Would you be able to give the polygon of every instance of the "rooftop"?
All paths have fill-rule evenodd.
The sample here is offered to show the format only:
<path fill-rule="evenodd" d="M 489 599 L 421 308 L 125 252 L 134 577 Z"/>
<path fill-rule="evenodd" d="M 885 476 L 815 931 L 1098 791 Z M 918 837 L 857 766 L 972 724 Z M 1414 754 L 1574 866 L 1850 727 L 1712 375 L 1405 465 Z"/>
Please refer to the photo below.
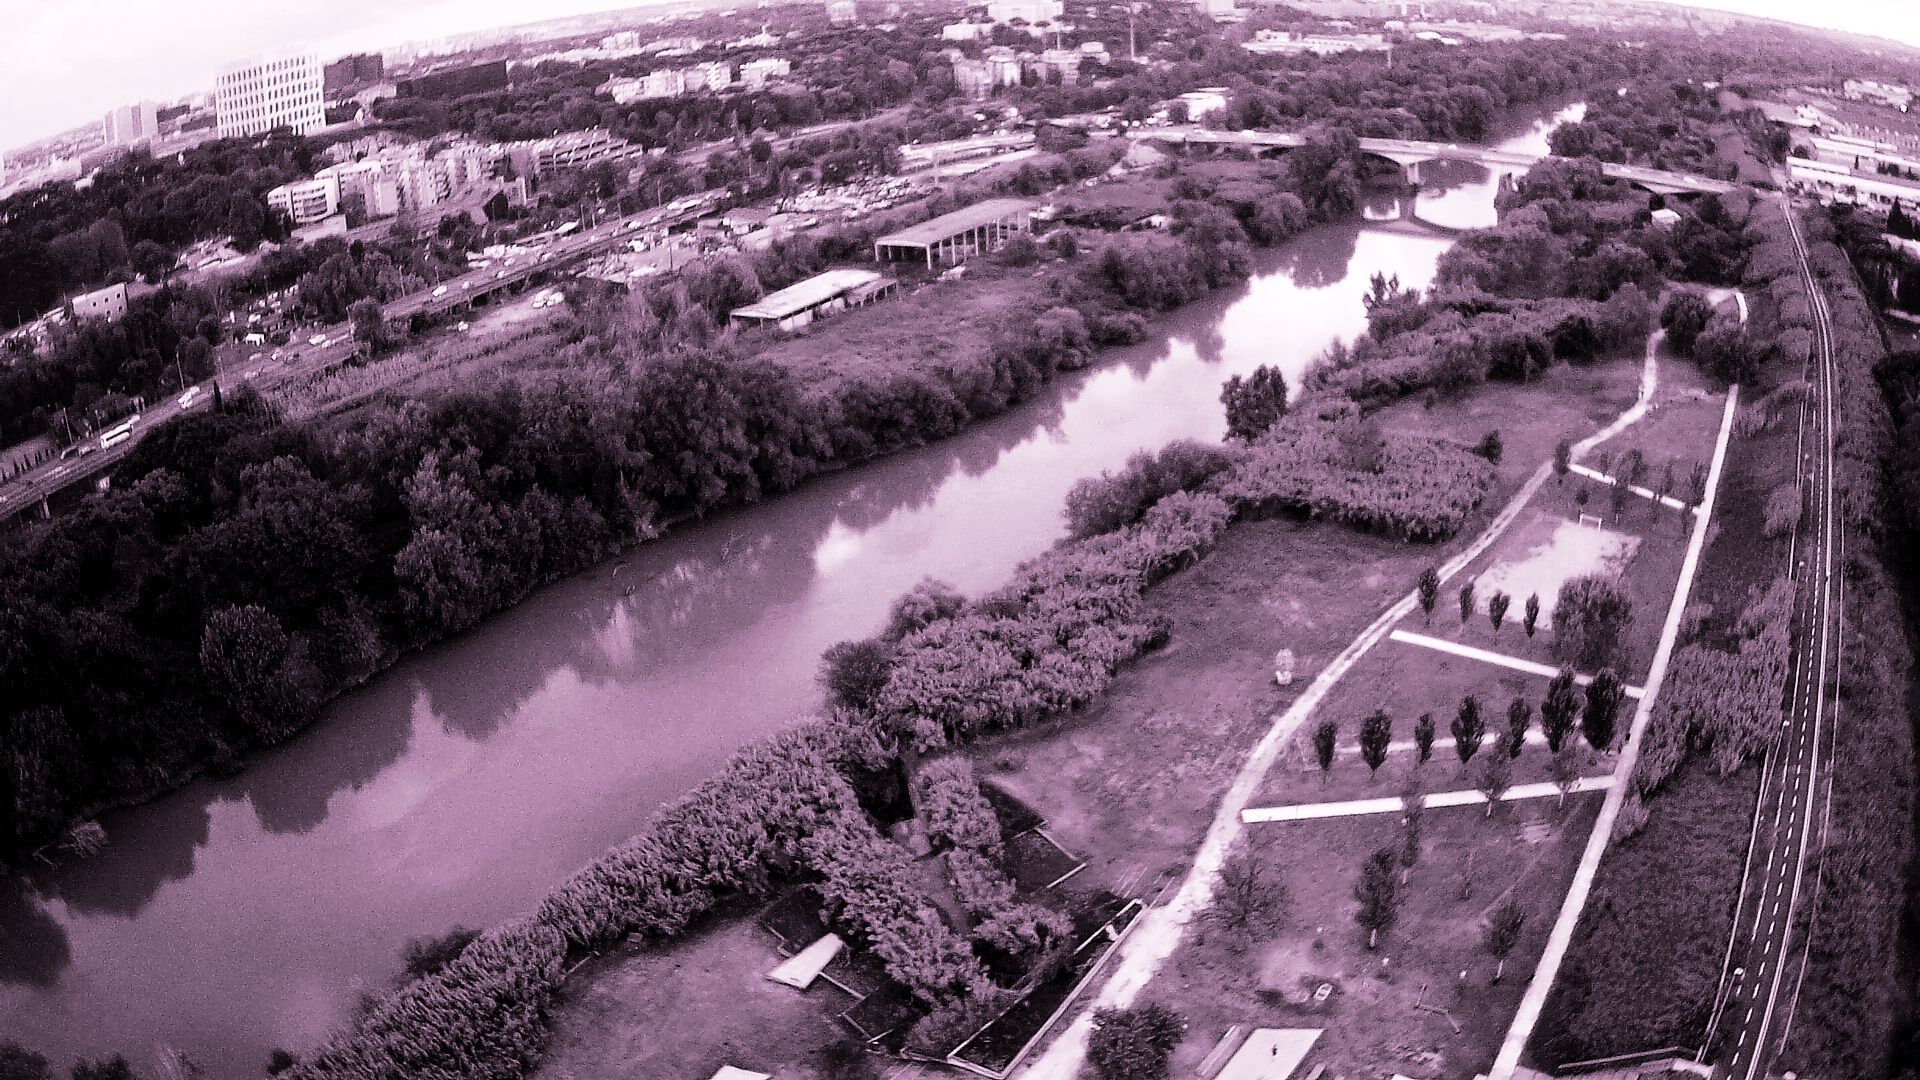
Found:
<path fill-rule="evenodd" d="M 883 245 L 929 245 L 948 239 L 958 234 L 1012 217 L 1030 214 L 1036 204 L 1028 199 L 998 198 L 983 201 L 879 238 L 876 243 Z"/>
<path fill-rule="evenodd" d="M 836 269 L 826 271 L 763 297 L 754 303 L 734 310 L 733 316 L 777 320 L 796 314 L 860 287 L 881 281 L 883 276 L 874 271 L 855 269 Z"/>

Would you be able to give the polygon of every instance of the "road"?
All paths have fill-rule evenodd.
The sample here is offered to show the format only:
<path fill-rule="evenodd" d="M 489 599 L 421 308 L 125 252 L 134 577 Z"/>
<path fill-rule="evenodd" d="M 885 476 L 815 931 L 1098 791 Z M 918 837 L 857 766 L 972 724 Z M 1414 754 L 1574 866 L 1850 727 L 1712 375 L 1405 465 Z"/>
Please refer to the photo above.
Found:
<path fill-rule="evenodd" d="M 1830 754 L 1837 708 L 1837 661 L 1840 583 L 1835 574 L 1842 537 L 1836 515 L 1833 469 L 1835 435 L 1833 341 L 1828 307 L 1808 264 L 1806 247 L 1790 205 L 1783 201 L 1800 259 L 1816 328 L 1807 373 L 1813 389 L 1802 408 L 1799 439 L 1804 505 L 1801 523 L 1791 540 L 1789 561 L 1797 586 L 1791 633 L 1791 656 L 1779 742 L 1765 757 L 1748 853 L 1721 982 L 1702 1052 L 1721 1060 L 1728 1080 L 1751 1080 L 1768 1075 L 1791 1030 L 1792 1014 L 1808 959 L 1808 918 L 1831 796 Z"/>

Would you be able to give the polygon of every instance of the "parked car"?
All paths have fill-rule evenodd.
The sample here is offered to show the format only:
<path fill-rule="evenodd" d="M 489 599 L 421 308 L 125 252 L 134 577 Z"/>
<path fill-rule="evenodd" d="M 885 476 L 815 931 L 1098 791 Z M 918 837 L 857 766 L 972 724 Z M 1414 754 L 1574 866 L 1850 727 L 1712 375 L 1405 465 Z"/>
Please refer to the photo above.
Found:
<path fill-rule="evenodd" d="M 312 346 L 324 346 L 328 340 L 326 334 L 316 334 L 308 338 L 308 344 Z"/>
<path fill-rule="evenodd" d="M 431 295 L 437 298 L 445 295 L 448 291 L 446 285 L 441 285 L 434 288 Z"/>

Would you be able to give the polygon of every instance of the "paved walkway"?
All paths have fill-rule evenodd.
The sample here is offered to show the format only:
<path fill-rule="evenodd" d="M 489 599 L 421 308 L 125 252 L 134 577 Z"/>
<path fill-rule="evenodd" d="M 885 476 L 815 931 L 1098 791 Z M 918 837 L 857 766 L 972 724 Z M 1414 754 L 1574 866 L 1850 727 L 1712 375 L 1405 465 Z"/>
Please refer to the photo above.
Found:
<path fill-rule="evenodd" d="M 1396 629 L 1389 635 L 1392 640 L 1449 653 L 1463 657 L 1527 673 L 1551 678 L 1559 674 L 1559 668 L 1480 648 L 1412 632 Z M 1627 698 L 1639 699 L 1643 693 L 1643 687 L 1627 686 L 1622 689 Z M 1594 676 L 1576 673 L 1574 677 L 1577 685 L 1584 687 L 1592 682 Z"/>
<path fill-rule="evenodd" d="M 1489 1080 L 1511 1080 L 1534 1029 L 1572 937 L 1630 785 L 1623 782 L 1610 788 L 1535 972 L 1520 1003 L 1510 1029 L 1487 1075 Z M 1737 385 L 1729 390 L 1701 505 L 1647 679 L 1648 692 L 1641 698 L 1614 773 L 1622 779 L 1631 776 L 1675 643 L 1707 535 L 1739 396 Z"/>
<path fill-rule="evenodd" d="M 1240 814 L 1244 823 L 1284 822 L 1368 815 L 1404 811 L 1406 802 L 1399 795 L 1380 798 L 1246 809 Z M 1424 802 L 1426 809 L 1485 804 L 1489 800 L 1478 789 L 1426 794 Z M 1499 801 L 1517 801 L 1560 795 L 1559 787 L 1549 781 L 1514 786 L 1500 796 Z M 1569 791 L 1575 793 L 1607 789 L 1616 782 L 1616 774 L 1580 778 Z"/>
<path fill-rule="evenodd" d="M 1047 1049 L 1020 1073 L 1024 1080 L 1073 1080 L 1081 1069 L 1095 1007 L 1128 1007 L 1181 942 L 1188 922 L 1208 908 L 1221 866 L 1242 831 L 1241 813 L 1249 805 L 1281 751 L 1343 676 L 1402 619 L 1418 608 L 1417 592 L 1410 592 L 1386 609 L 1317 675 L 1294 704 L 1273 719 L 1268 730 L 1254 746 L 1226 793 L 1181 885 L 1165 905 L 1149 908 L 1115 952 L 1112 971 L 1100 990 Z M 1542 462 L 1482 532 L 1438 569 L 1443 585 L 1486 551 L 1508 529 L 1553 472 L 1552 461 Z M 1644 417 L 1659 386 L 1657 352 L 1665 332 L 1656 330 L 1649 338 L 1644 356 L 1637 401 L 1605 428 L 1573 445 L 1575 460 Z M 1611 788 L 1610 797 L 1623 789 Z"/>

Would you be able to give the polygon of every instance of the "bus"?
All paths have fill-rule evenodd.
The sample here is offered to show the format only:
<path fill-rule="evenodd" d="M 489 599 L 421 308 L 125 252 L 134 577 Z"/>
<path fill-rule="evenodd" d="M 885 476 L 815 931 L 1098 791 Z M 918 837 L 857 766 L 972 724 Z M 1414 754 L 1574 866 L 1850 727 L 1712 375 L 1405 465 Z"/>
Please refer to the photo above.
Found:
<path fill-rule="evenodd" d="M 99 434 L 99 444 L 102 450 L 109 449 L 119 444 L 130 440 L 133 427 L 140 419 L 140 415 L 136 414 Z"/>

